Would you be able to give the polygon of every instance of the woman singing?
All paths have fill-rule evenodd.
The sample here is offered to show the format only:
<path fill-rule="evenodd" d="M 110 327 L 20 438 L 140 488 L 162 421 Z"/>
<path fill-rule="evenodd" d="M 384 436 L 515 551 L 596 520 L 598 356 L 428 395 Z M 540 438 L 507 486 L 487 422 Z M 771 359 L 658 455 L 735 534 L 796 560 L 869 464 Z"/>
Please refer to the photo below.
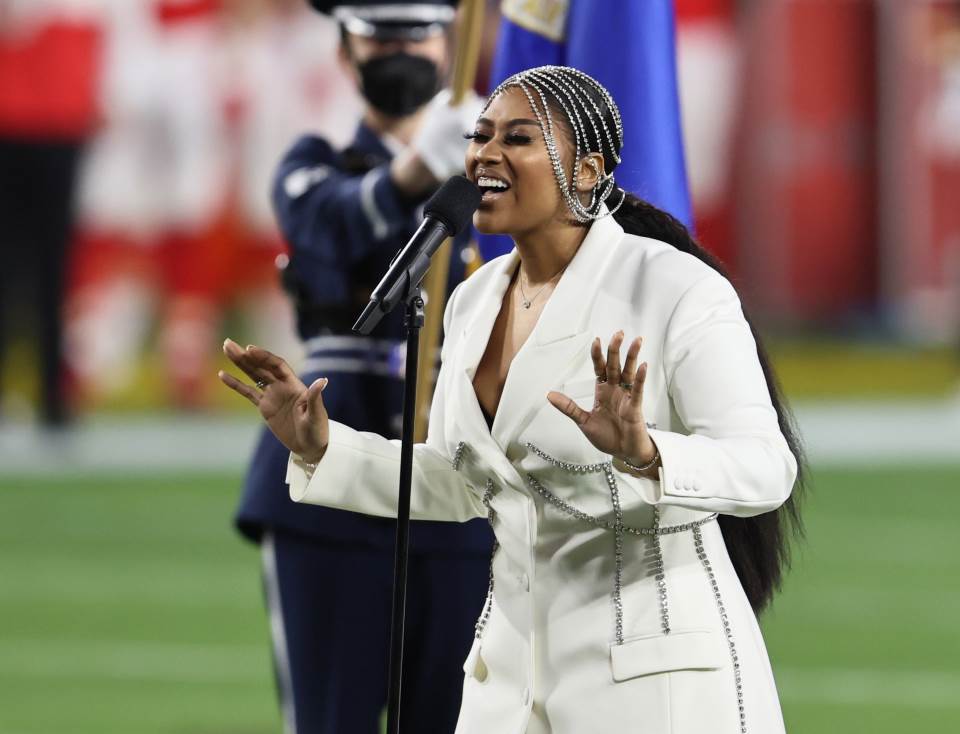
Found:
<path fill-rule="evenodd" d="M 445 314 L 445 340 L 426 444 L 415 446 L 412 515 L 422 519 L 460 521 L 486 515 L 497 536 L 490 588 L 468 659 L 458 734 L 587 734 L 600 731 L 687 734 L 784 731 L 776 689 L 756 617 L 778 586 L 796 513 L 791 495 L 802 457 L 770 370 L 733 287 L 678 221 L 615 186 L 613 177 L 624 141 L 618 109 L 605 88 L 584 73 L 565 67 L 539 67 L 513 76 L 494 91 L 472 134 L 465 170 L 485 193 L 473 222 L 480 231 L 511 234 L 517 249 L 485 265 L 453 293 Z M 258 387 L 221 373 L 222 381 L 256 405 L 269 426 L 292 453 L 287 477 L 293 499 L 379 515 L 395 514 L 400 445 L 328 420 L 321 397 L 325 379 L 306 387 L 283 360 L 257 347 L 242 348 L 228 340 L 225 353 Z M 605 347 L 596 335 L 614 334 Z"/>

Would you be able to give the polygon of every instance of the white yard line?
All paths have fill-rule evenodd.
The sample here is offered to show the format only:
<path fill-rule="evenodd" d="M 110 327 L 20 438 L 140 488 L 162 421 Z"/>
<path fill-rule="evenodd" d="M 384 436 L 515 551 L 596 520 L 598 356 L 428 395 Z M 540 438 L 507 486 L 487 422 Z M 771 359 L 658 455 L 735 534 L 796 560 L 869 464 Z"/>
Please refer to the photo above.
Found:
<path fill-rule="evenodd" d="M 960 392 L 950 398 L 936 401 L 803 403 L 797 406 L 795 412 L 810 458 L 819 465 L 861 461 L 888 466 L 897 464 L 931 462 L 960 462 Z"/>
<path fill-rule="evenodd" d="M 144 416 L 135 418 L 99 417 L 84 421 L 68 431 L 45 432 L 28 425 L 0 425 L 0 473 L 49 475 L 154 470 L 223 471 L 244 472 L 260 428 L 255 420 L 212 417 L 158 417 Z"/>
<path fill-rule="evenodd" d="M 86 419 L 69 431 L 53 433 L 40 431 L 29 425 L 0 423 L 0 474 L 66 474 L 152 470 L 220 471 L 244 472 L 260 427 L 254 417 L 162 417 L 142 416 L 131 418 L 101 416 Z M 960 462 L 960 395 L 936 401 L 800 403 L 794 408 L 811 461 L 819 465 L 863 463 L 890 465 L 930 462 Z"/>

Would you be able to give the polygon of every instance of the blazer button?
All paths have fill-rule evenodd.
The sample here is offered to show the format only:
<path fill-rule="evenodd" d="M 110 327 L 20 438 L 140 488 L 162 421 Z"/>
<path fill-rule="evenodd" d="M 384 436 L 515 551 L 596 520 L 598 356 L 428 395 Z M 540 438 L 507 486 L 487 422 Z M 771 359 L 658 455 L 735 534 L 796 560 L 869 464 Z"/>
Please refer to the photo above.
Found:
<path fill-rule="evenodd" d="M 680 478 L 676 478 L 674 482 L 674 486 L 676 490 L 683 490 L 684 488 L 683 482 Z"/>
<path fill-rule="evenodd" d="M 529 591 L 530 585 L 529 581 L 529 577 L 526 573 L 522 573 L 518 579 L 520 585 L 525 591 Z"/>

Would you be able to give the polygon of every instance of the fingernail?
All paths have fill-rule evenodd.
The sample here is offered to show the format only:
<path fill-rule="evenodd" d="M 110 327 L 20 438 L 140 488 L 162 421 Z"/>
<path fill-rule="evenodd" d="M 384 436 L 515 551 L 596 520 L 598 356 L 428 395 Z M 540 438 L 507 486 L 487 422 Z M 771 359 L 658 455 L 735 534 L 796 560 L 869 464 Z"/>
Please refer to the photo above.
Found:
<path fill-rule="evenodd" d="M 328 383 L 328 378 L 321 378 L 321 388 L 320 386 L 321 391 L 325 389 Z"/>

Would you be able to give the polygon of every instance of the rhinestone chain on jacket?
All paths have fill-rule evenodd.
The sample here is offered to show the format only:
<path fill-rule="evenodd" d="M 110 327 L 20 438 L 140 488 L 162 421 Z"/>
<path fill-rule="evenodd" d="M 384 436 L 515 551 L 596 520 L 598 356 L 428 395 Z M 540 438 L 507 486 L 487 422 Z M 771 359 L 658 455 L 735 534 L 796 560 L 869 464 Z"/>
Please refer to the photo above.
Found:
<path fill-rule="evenodd" d="M 489 571 L 488 589 L 482 612 L 475 625 L 475 639 L 481 639 L 489 619 L 492 608 L 494 588 L 494 571 L 493 566 L 496 554 L 499 548 L 499 543 L 495 538 L 491 551 Z M 492 529 L 493 524 L 496 514 L 492 506 L 492 498 L 497 488 L 492 479 L 487 479 L 482 498 L 482 502 L 487 509 L 487 519 Z M 452 461 L 454 471 L 460 471 L 465 455 L 470 447 L 462 441 L 457 444 Z"/>
<path fill-rule="evenodd" d="M 667 594 L 662 553 L 658 536 L 692 530 L 695 549 L 710 582 L 729 649 L 734 675 L 741 734 L 747 734 L 742 681 L 738 655 L 729 620 L 714 571 L 704 548 L 701 527 L 717 518 L 716 513 L 692 522 L 670 526 L 660 526 L 659 507 L 654 507 L 654 524 L 652 528 L 630 528 L 623 525 L 619 496 L 611 462 L 591 464 L 575 464 L 558 460 L 547 454 L 531 443 L 526 443 L 527 447 L 538 456 L 554 466 L 576 474 L 604 472 L 613 500 L 615 522 L 611 523 L 583 512 L 548 490 L 534 477 L 528 473 L 527 480 L 536 492 L 548 502 L 566 514 L 599 527 L 613 530 L 620 543 L 615 540 L 616 556 L 614 602 L 616 611 L 617 639 L 618 645 L 623 643 L 622 624 L 621 578 L 622 564 L 622 532 L 630 532 L 637 535 L 649 535 L 653 537 L 656 574 L 662 631 L 665 635 L 670 633 Z"/>
<path fill-rule="evenodd" d="M 488 622 L 492 607 L 494 590 L 494 571 L 493 566 L 495 557 L 499 547 L 499 542 L 495 539 L 492 547 L 489 574 L 488 590 L 482 613 L 475 626 L 475 639 L 480 640 Z M 488 478 L 482 500 L 487 509 L 487 518 L 491 528 L 496 514 L 491 502 L 495 487 L 494 481 Z"/>
<path fill-rule="evenodd" d="M 684 525 L 661 527 L 659 508 L 653 507 L 654 523 L 652 528 L 627 528 L 624 524 L 618 486 L 611 461 L 588 464 L 577 464 L 556 459 L 528 441 L 527 448 L 547 462 L 563 470 L 576 474 L 603 473 L 610 493 L 615 522 L 610 523 L 581 511 L 548 490 L 531 474 L 527 473 L 527 481 L 536 492 L 548 502 L 572 517 L 614 531 L 614 557 L 615 563 L 613 599 L 615 614 L 615 631 L 617 644 L 622 645 L 624 640 L 623 627 L 622 581 L 623 571 L 623 536 L 625 532 L 651 536 L 654 555 L 654 570 L 657 589 L 661 630 L 667 636 L 670 632 L 669 611 L 665 571 L 659 535 L 686 530 L 714 519 L 715 515 Z"/>
<path fill-rule="evenodd" d="M 727 642 L 733 668 L 741 734 L 747 734 L 746 718 L 744 705 L 742 681 L 739 660 L 733 635 L 714 571 L 704 548 L 702 534 L 699 527 L 695 527 L 693 531 L 694 545 L 697 555 L 700 560 L 709 579 L 720 617 Z"/>
<path fill-rule="evenodd" d="M 592 464 L 577 464 L 561 461 L 547 454 L 531 443 L 526 443 L 527 448 L 552 465 L 574 474 L 603 473 L 611 493 L 614 515 L 613 523 L 585 513 L 549 491 L 528 472 L 527 479 L 532 488 L 545 500 L 567 515 L 593 525 L 615 531 L 615 579 L 614 598 L 617 644 L 623 644 L 622 566 L 623 562 L 622 540 L 624 532 L 652 537 L 662 630 L 665 635 L 670 634 L 668 607 L 663 557 L 659 536 L 692 530 L 695 550 L 709 580 L 727 642 L 733 668 L 741 734 L 747 734 L 742 678 L 736 646 L 729 620 L 716 577 L 703 543 L 702 526 L 716 519 L 716 513 L 692 522 L 669 526 L 661 526 L 659 507 L 653 507 L 654 523 L 652 528 L 633 528 L 624 526 L 617 484 L 611 461 Z M 481 638 L 490 617 L 494 590 L 493 561 L 500 544 L 495 540 L 492 551 L 487 596 L 482 614 L 475 627 L 475 639 Z M 487 509 L 487 519 L 492 524 L 496 514 L 492 506 L 492 498 L 497 486 L 489 478 L 485 485 L 482 501 Z M 468 446 L 461 441 L 456 448 L 453 460 L 454 469 L 459 471 Z"/>
<path fill-rule="evenodd" d="M 662 631 L 667 636 L 670 632 L 667 593 L 664 564 L 659 534 L 655 531 L 652 535 L 652 544 L 654 552 L 654 562 L 655 578 L 658 590 L 658 597 Z M 660 524 L 660 509 L 655 505 L 653 509 L 654 523 L 653 530 L 659 529 Z"/>

